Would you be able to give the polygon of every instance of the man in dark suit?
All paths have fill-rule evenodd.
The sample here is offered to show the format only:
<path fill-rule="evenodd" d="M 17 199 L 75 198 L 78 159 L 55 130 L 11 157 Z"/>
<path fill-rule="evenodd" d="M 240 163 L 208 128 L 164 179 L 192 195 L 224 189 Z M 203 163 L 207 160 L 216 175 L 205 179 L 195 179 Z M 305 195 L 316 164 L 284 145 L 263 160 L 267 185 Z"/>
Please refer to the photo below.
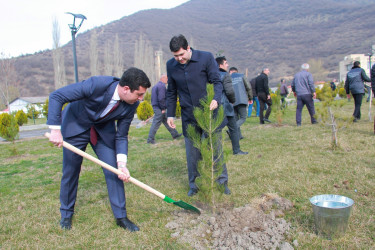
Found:
<path fill-rule="evenodd" d="M 202 158 L 199 150 L 193 146 L 193 142 L 188 138 L 187 129 L 188 125 L 190 124 L 203 134 L 202 130 L 198 125 L 193 113 L 194 108 L 200 106 L 200 99 L 207 97 L 206 87 L 207 83 L 213 84 L 215 94 L 210 106 L 210 110 L 215 110 L 220 102 L 223 89 L 217 64 L 212 54 L 204 51 L 193 50 L 188 44 L 187 39 L 182 35 L 172 37 L 169 46 L 174 57 L 167 62 L 168 89 L 167 90 L 167 114 L 168 118 L 167 123 L 171 128 L 175 128 L 174 119 L 176 109 L 177 97 L 178 92 L 181 110 L 183 134 L 185 138 L 185 143 L 188 173 L 189 183 L 188 197 L 194 195 L 198 192 L 198 188 L 195 183 L 195 180 L 199 175 L 197 168 L 198 161 Z M 227 184 L 228 180 L 226 165 L 224 163 L 222 173 L 217 180 L 218 183 L 224 186 L 226 194 L 230 194 Z"/>
<path fill-rule="evenodd" d="M 260 120 L 260 124 L 264 124 L 265 121 L 269 123 L 271 123 L 272 122 L 268 119 L 269 117 L 271 112 L 272 100 L 269 91 L 268 80 L 268 76 L 270 72 L 269 68 L 264 68 L 259 76 L 256 77 L 255 83 L 255 87 L 256 93 L 258 97 L 260 105 L 260 113 L 259 118 Z M 265 116 L 263 116 L 264 108 L 265 108 L 265 104 L 267 104 L 267 110 Z"/>
<path fill-rule="evenodd" d="M 59 89 L 50 94 L 49 103 L 48 124 L 51 130 L 50 142 L 61 148 L 63 140 L 82 150 L 90 143 L 99 159 L 112 166 L 117 166 L 123 173 L 120 177 L 105 169 L 103 171 L 105 176 L 110 203 L 118 226 L 133 231 L 139 231 L 138 227 L 127 218 L 125 195 L 123 181 L 128 181 L 130 174 L 126 166 L 128 149 L 128 134 L 129 128 L 140 100 L 142 100 L 146 91 L 151 85 L 149 79 L 141 69 L 131 68 L 124 72 L 121 79 L 107 76 L 92 77 L 84 81 L 69 85 Z M 78 185 L 79 174 L 81 169 L 82 157 L 64 148 L 63 153 L 63 166 L 60 193 L 61 228 L 70 230 L 73 217 Z M 62 112 L 62 108 L 65 103 L 69 103 Z"/>

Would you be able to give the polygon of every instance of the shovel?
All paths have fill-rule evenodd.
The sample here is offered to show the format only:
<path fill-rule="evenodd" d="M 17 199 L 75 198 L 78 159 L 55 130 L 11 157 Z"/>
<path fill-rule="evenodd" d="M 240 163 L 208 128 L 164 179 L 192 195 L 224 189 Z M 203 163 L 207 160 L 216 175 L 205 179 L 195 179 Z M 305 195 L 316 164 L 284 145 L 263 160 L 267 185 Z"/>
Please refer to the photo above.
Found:
<path fill-rule="evenodd" d="M 147 191 L 157 196 L 163 200 L 168 203 L 171 203 L 184 209 L 192 211 L 199 214 L 201 213 L 199 209 L 191 205 L 180 200 L 181 201 L 175 201 L 169 197 L 163 194 L 149 186 L 136 179 L 130 176 L 129 181 L 130 182 Z M 117 175 L 123 174 L 121 171 L 100 160 L 85 152 L 64 141 L 62 146 L 81 156 L 93 162 L 98 164 L 104 168 L 116 174 Z M 50 133 L 45 133 L 45 135 L 48 139 L 50 137 Z"/>

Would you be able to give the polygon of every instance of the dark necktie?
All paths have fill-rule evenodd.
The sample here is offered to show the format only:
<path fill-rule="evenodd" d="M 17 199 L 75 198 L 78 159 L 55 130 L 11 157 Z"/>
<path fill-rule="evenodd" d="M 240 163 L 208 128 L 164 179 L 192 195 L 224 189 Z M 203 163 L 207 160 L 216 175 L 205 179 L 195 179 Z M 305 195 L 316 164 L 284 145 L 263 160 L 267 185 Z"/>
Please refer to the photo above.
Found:
<path fill-rule="evenodd" d="M 90 140 L 91 144 L 93 144 L 95 146 L 97 144 L 98 136 L 97 132 L 94 127 L 93 125 L 90 130 Z M 107 114 L 106 114 L 101 118 L 98 119 L 101 120 L 105 118 L 106 117 L 118 107 L 120 103 L 120 101 L 117 101 L 113 107 L 109 110 Z"/>

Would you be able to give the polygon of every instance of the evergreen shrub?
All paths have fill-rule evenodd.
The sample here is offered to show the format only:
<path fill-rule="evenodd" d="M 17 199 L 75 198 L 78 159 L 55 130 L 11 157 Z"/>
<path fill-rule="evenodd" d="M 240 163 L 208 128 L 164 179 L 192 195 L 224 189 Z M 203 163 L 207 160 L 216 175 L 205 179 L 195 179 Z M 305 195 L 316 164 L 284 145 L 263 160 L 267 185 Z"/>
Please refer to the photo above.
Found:
<path fill-rule="evenodd" d="M 6 140 L 15 142 L 14 141 L 18 136 L 19 131 L 19 127 L 14 116 L 11 115 L 7 113 L 4 113 L 0 115 L 0 136 Z"/>
<path fill-rule="evenodd" d="M 139 120 L 144 121 L 153 116 L 154 112 L 153 111 L 152 105 L 147 101 L 146 100 L 142 102 L 141 102 L 138 107 L 136 113 L 137 111 L 137 116 Z"/>
<path fill-rule="evenodd" d="M 21 126 L 24 124 L 26 124 L 28 122 L 27 115 L 22 111 L 24 110 L 18 110 L 16 114 L 15 113 L 15 118 L 18 125 Z"/>

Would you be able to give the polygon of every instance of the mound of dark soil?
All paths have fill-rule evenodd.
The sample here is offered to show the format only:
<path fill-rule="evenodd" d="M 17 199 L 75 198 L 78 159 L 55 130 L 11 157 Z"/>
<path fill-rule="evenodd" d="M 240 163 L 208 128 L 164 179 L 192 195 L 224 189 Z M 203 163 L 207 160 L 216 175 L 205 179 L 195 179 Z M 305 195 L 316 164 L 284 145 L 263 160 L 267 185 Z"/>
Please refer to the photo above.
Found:
<path fill-rule="evenodd" d="M 272 194 L 267 194 L 245 206 L 231 209 L 221 207 L 215 215 L 204 210 L 200 216 L 181 210 L 174 212 L 173 219 L 165 226 L 174 231 L 170 236 L 178 238 L 178 241 L 189 244 L 196 249 L 206 249 L 208 248 L 221 249 L 294 249 L 286 240 L 286 237 L 290 229 L 290 224 L 283 219 L 284 211 L 292 208 L 293 204 L 288 200 Z"/>

